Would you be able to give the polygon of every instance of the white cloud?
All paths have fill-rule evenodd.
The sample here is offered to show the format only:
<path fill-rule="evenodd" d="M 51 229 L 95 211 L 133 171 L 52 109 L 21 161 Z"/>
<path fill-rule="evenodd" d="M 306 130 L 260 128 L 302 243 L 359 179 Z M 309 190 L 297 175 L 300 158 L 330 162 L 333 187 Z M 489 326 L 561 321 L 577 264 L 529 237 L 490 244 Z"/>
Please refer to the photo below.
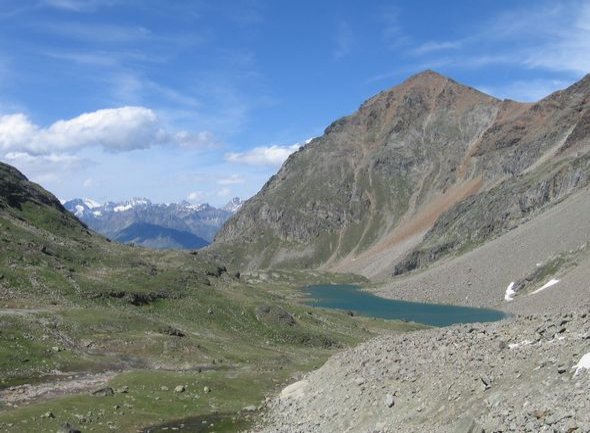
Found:
<path fill-rule="evenodd" d="M 21 152 L 10 152 L 3 156 L 5 160 L 12 162 L 17 162 L 20 164 L 35 164 L 39 163 L 46 164 L 56 164 L 67 167 L 80 164 L 83 160 L 83 159 L 77 156 L 65 154 L 50 154 L 48 155 L 36 156 Z"/>
<path fill-rule="evenodd" d="M 92 186 L 94 182 L 92 178 L 86 178 L 83 182 L 83 187 L 86 188 L 90 187 Z"/>
<path fill-rule="evenodd" d="M 223 198 L 228 197 L 232 195 L 232 193 L 231 189 L 227 188 L 222 188 L 222 189 L 218 191 L 217 196 Z"/>
<path fill-rule="evenodd" d="M 389 49 L 397 49 L 408 44 L 410 42 L 410 38 L 405 34 L 400 19 L 401 9 L 396 6 L 387 6 L 382 9 L 380 16 L 383 23 L 382 37 L 385 43 Z"/>
<path fill-rule="evenodd" d="M 61 182 L 66 178 L 62 175 L 66 172 L 70 172 L 74 170 L 81 170 L 89 166 L 92 162 L 88 160 L 74 155 L 55 153 L 44 155 L 33 155 L 23 152 L 8 152 L 0 158 L 9 164 L 17 167 L 27 175 L 32 180 L 39 183 L 56 182 Z"/>
<path fill-rule="evenodd" d="M 166 133 L 160 138 L 164 138 L 164 142 L 171 142 L 186 148 L 199 149 L 217 147 L 219 144 L 214 135 L 208 131 L 203 131 L 195 133 L 184 131 L 180 131 L 173 134 Z"/>
<path fill-rule="evenodd" d="M 99 23 L 100 24 L 93 24 L 77 22 L 65 22 L 53 22 L 44 24 L 44 28 L 51 33 L 71 39 L 107 44 L 112 43 L 121 44 L 148 40 L 153 36 L 150 30 L 141 26 L 129 26 Z"/>
<path fill-rule="evenodd" d="M 572 83 L 562 80 L 535 79 L 526 81 L 515 81 L 505 85 L 493 86 L 476 86 L 477 88 L 486 93 L 501 99 L 505 98 L 523 102 L 535 102 L 558 90 L 565 88 Z"/>
<path fill-rule="evenodd" d="M 280 166 L 288 157 L 292 153 L 296 151 L 301 147 L 300 143 L 288 146 L 279 146 L 277 145 L 256 147 L 246 152 L 230 152 L 225 155 L 225 159 L 230 162 L 252 165 Z"/>
<path fill-rule="evenodd" d="M 237 174 L 233 174 L 233 175 L 218 180 L 217 183 L 220 185 L 229 185 L 240 184 L 244 183 L 244 178 L 241 176 Z"/>
<path fill-rule="evenodd" d="M 189 201 L 198 203 L 201 202 L 205 199 L 207 195 L 202 191 L 193 191 L 195 192 L 190 192 L 187 196 L 187 200 Z"/>
<path fill-rule="evenodd" d="M 590 6 L 587 2 L 571 9 L 562 7 L 554 9 L 541 16 L 534 16 L 529 18 L 528 25 L 540 32 L 545 39 L 545 43 L 541 44 L 535 49 L 529 49 L 524 63 L 532 67 L 542 67 L 558 71 L 570 71 L 585 74 L 590 72 Z"/>
<path fill-rule="evenodd" d="M 77 12 L 91 12 L 97 9 L 100 5 L 105 4 L 110 4 L 114 2 L 107 0 L 44 0 L 44 4 L 50 7 L 63 10 Z"/>
<path fill-rule="evenodd" d="M 461 44 L 459 41 L 439 41 L 441 42 L 433 41 L 428 42 L 424 43 L 419 46 L 411 51 L 412 54 L 419 56 L 427 54 L 434 52 L 453 49 L 459 48 Z"/>
<path fill-rule="evenodd" d="M 519 66 L 529 69 L 543 69 L 577 76 L 590 72 L 590 3 L 575 1 L 565 3 L 542 1 L 534 8 L 515 8 L 491 18 L 488 22 L 479 26 L 479 30 L 462 39 L 451 41 L 431 41 L 409 50 L 408 54 L 427 57 L 426 67 L 443 66 L 459 68 L 478 68 L 504 64 L 512 67 Z"/>
<path fill-rule="evenodd" d="M 79 52 L 75 51 L 66 52 L 54 51 L 48 51 L 43 53 L 48 57 L 60 60 L 66 60 L 81 65 L 87 65 L 93 67 L 109 67 L 118 66 L 119 62 L 119 54 L 105 51 L 98 51 L 94 52 L 88 51 L 83 51 Z"/>
<path fill-rule="evenodd" d="M 350 54 L 355 43 L 355 37 L 353 32 L 348 22 L 342 20 L 338 23 L 338 27 L 335 36 L 335 40 L 336 46 L 333 55 L 334 59 L 338 60 L 349 55 Z"/>
<path fill-rule="evenodd" d="M 158 145 L 176 145 L 186 147 L 201 147 L 213 144 L 215 140 L 210 132 L 191 133 L 186 131 L 171 132 L 165 129 L 154 112 L 146 107 L 124 107 L 120 108 L 105 109 L 83 114 L 70 120 L 60 120 L 46 128 L 38 126 L 22 113 L 0 116 L 0 152 L 23 152 L 33 155 L 47 155 L 53 153 L 73 152 L 86 147 L 99 147 L 108 152 L 122 152 L 137 149 L 143 149 Z"/>

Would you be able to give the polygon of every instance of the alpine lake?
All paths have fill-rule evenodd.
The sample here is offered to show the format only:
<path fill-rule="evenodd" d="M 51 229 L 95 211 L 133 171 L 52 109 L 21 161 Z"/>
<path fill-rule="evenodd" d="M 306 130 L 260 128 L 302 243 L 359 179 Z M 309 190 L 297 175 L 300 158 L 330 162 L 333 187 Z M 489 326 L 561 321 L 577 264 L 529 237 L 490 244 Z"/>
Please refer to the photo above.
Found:
<path fill-rule="evenodd" d="M 460 323 L 487 322 L 497 321 L 506 318 L 507 314 L 498 310 L 441 304 L 435 304 L 386 299 L 372 294 L 355 285 L 312 285 L 302 289 L 308 298 L 306 304 L 314 307 L 343 310 L 360 315 L 391 320 L 400 320 L 438 327 L 447 326 Z"/>

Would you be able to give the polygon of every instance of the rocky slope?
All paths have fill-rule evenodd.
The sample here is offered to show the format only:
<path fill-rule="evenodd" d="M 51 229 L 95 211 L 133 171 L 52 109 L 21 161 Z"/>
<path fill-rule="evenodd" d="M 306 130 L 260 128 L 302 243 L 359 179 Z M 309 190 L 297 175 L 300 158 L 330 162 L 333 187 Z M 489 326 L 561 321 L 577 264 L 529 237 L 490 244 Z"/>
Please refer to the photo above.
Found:
<path fill-rule="evenodd" d="M 590 432 L 590 398 L 587 391 L 590 386 L 590 308 L 587 304 L 576 313 L 560 315 L 518 317 L 493 324 L 479 325 L 465 325 L 417 332 L 406 335 L 381 337 L 334 356 L 321 368 L 289 386 L 270 402 L 266 418 L 255 431 L 267 433 L 423 432 L 453 433 L 526 432 Z"/>
<path fill-rule="evenodd" d="M 232 255 L 242 268 L 258 268 L 289 266 L 322 268 L 339 271 L 353 271 L 371 277 L 380 277 L 424 267 L 451 253 L 458 253 L 497 236 L 552 205 L 587 184 L 590 123 L 590 75 L 568 89 L 551 95 L 535 104 L 523 104 L 508 100 L 501 101 L 431 71 L 426 71 L 365 102 L 356 113 L 333 123 L 322 137 L 316 138 L 290 157 L 276 175 L 225 224 L 215 239 L 215 247 Z"/>
<path fill-rule="evenodd" d="M 494 239 L 461 255 L 444 259 L 424 270 L 401 275 L 391 279 L 375 288 L 376 293 L 387 298 L 491 307 L 526 314 L 545 312 L 555 313 L 572 311 L 583 300 L 590 300 L 590 251 L 587 244 L 590 240 L 590 188 L 585 188 L 526 222 Z M 512 300 L 506 301 L 506 289 L 514 282 Z M 556 284 L 539 291 L 545 284 L 556 279 Z"/>
<path fill-rule="evenodd" d="M 225 221 L 241 208 L 242 202 L 237 196 L 229 202 L 222 208 L 216 208 L 205 203 L 196 205 L 187 202 L 164 204 L 153 203 L 145 198 L 137 198 L 122 202 L 107 202 L 103 204 L 89 199 L 73 199 L 64 203 L 65 208 L 94 230 L 110 238 L 124 242 L 128 237 L 129 228 L 133 226 L 133 232 L 140 235 L 134 238 L 136 244 L 154 248 L 184 248 L 184 244 L 195 245 L 196 237 L 203 239 L 206 243 L 196 242 L 202 246 L 208 244 Z M 172 233 L 168 230 L 173 230 L 177 233 L 173 237 L 160 235 L 164 233 Z M 138 233 L 138 229 L 143 227 L 148 229 Z M 186 238 L 179 242 L 179 236 Z M 154 226 L 160 227 L 155 233 Z M 196 248 L 193 246 L 185 248 Z"/>

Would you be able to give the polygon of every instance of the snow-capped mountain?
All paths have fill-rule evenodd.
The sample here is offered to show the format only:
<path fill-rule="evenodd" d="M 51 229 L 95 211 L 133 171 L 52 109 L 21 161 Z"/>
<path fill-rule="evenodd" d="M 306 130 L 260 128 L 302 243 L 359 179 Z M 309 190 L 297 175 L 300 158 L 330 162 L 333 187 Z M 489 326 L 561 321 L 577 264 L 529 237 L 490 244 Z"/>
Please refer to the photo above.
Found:
<path fill-rule="evenodd" d="M 185 233 L 187 237 L 194 236 L 201 238 L 206 242 L 211 242 L 216 233 L 229 217 L 239 209 L 243 203 L 237 196 L 222 208 L 216 208 L 206 203 L 202 204 L 193 204 L 186 201 L 178 203 L 152 203 L 148 198 L 135 198 L 126 201 L 101 203 L 87 198 L 79 198 L 64 202 L 64 207 L 94 230 L 106 236 L 116 240 L 121 236 L 121 241 L 129 241 L 128 236 L 123 234 L 125 229 L 135 224 L 136 232 L 138 227 L 150 227 L 149 231 L 138 237 L 134 242 L 148 246 L 156 244 L 150 238 L 151 234 L 156 233 L 155 226 L 176 231 L 173 239 L 168 242 L 159 238 L 157 244 L 163 247 L 177 247 L 184 244 L 178 241 L 178 233 Z M 173 233 L 163 229 L 161 233 Z"/>
<path fill-rule="evenodd" d="M 244 202 L 238 197 L 235 197 L 223 207 L 223 209 L 232 213 L 234 213 L 238 211 L 242 206 Z"/>

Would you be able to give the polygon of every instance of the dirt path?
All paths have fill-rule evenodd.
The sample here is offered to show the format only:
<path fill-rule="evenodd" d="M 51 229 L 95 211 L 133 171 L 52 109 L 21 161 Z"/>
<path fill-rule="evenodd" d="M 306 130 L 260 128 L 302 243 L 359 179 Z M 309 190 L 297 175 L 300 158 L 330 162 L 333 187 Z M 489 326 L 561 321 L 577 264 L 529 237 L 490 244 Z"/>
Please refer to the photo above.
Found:
<path fill-rule="evenodd" d="M 84 373 L 73 375 L 63 375 L 63 377 L 48 382 L 31 385 L 29 384 L 11 387 L 0 391 L 0 400 L 8 407 L 12 407 L 35 401 L 49 399 L 59 396 L 68 395 L 91 391 L 101 388 L 118 373 L 109 371 L 101 373 L 93 374 Z"/>
<path fill-rule="evenodd" d="M 4 315 L 7 316 L 23 316 L 42 313 L 50 313 L 56 311 L 54 310 L 47 309 L 41 308 L 32 308 L 28 309 L 20 308 L 0 308 L 0 316 Z"/>

